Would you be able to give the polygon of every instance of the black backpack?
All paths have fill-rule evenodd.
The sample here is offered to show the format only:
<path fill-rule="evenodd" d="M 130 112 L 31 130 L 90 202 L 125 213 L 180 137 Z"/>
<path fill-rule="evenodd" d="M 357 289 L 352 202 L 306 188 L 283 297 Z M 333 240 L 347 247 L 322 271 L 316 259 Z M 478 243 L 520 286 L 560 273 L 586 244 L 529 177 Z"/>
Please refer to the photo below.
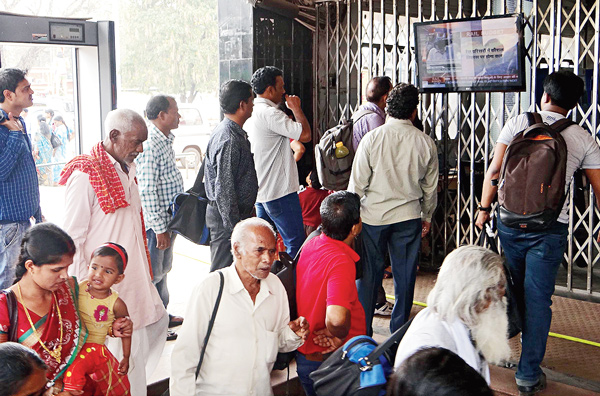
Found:
<path fill-rule="evenodd" d="M 559 216 L 566 198 L 565 190 L 566 180 L 567 146 L 560 132 L 575 123 L 569 119 L 561 119 L 550 125 L 543 122 L 541 116 L 537 113 L 526 113 L 529 126 L 517 134 L 507 147 L 500 172 L 498 192 L 499 216 L 503 224 L 512 228 L 528 230 L 542 230 L 551 226 Z"/>
<path fill-rule="evenodd" d="M 354 123 L 364 116 L 374 112 L 370 110 L 362 109 L 353 114 L 352 118 L 349 120 L 342 119 L 338 125 L 325 131 L 318 144 L 316 144 L 314 149 L 316 166 L 319 179 L 322 186 L 328 190 L 337 191 L 346 190 L 348 186 L 354 157 L 355 153 L 352 145 L 353 127 Z M 342 158 L 337 158 L 335 154 L 336 146 L 337 142 L 342 142 L 345 147 L 349 150 L 349 155 Z"/>

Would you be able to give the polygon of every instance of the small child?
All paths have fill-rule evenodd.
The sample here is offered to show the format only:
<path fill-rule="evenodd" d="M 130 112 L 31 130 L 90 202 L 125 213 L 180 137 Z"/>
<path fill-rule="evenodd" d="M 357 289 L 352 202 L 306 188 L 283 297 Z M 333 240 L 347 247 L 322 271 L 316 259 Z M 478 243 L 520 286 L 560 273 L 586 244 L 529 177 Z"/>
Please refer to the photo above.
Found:
<path fill-rule="evenodd" d="M 88 268 L 88 279 L 80 283 L 78 300 L 80 316 L 87 328 L 89 333 L 86 343 L 77 357 L 66 373 L 64 380 L 64 391 L 79 391 L 85 389 L 87 376 L 95 381 L 94 387 L 97 393 L 110 396 L 130 395 L 130 386 L 127 375 L 131 345 L 131 337 L 122 337 L 123 357 L 120 364 L 105 345 L 106 335 L 111 335 L 112 323 L 115 318 L 128 316 L 127 306 L 111 287 L 123 280 L 128 257 L 124 248 L 116 243 L 108 242 L 99 247 L 93 252 L 90 264 Z"/>

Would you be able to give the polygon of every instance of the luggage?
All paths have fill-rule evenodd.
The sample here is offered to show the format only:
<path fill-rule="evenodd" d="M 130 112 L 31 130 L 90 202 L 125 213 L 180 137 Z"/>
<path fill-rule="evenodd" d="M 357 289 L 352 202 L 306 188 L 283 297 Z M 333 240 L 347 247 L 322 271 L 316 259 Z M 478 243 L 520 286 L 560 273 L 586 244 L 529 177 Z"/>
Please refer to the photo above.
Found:
<path fill-rule="evenodd" d="M 540 115 L 536 113 L 526 113 L 530 126 L 516 135 L 506 150 L 501 169 L 498 189 L 499 217 L 503 224 L 512 228 L 530 230 L 542 230 L 551 226 L 559 216 L 566 198 L 565 189 L 566 179 L 567 148 L 561 132 L 566 128 L 574 124 L 570 119 L 562 119 L 550 125 L 543 122 Z"/>
<path fill-rule="evenodd" d="M 392 373 L 397 347 L 412 322 L 412 319 L 390 336 L 383 344 L 379 345 L 371 337 L 364 335 L 354 337 L 345 343 L 342 347 L 338 349 L 315 371 L 310 374 L 315 392 L 319 396 L 378 396 L 384 394 L 388 378 Z"/>
<path fill-rule="evenodd" d="M 372 113 L 372 111 L 363 109 L 356 112 L 349 121 L 342 119 L 338 125 L 326 131 L 321 138 L 315 148 L 315 159 L 317 171 L 320 183 L 326 189 L 334 191 L 346 190 L 349 182 L 354 157 L 355 153 L 352 144 L 353 128 L 353 124 L 365 115 Z M 336 157 L 336 146 L 340 141 L 347 150 L 348 154 L 341 158 Z"/>
<path fill-rule="evenodd" d="M 176 233 L 197 244 L 209 246 L 210 242 L 210 234 L 205 219 L 208 202 L 203 181 L 204 173 L 205 161 L 203 161 L 201 168 L 196 178 L 194 185 L 191 189 L 184 193 L 177 194 L 173 199 L 169 207 L 169 211 L 172 215 L 172 218 L 168 224 L 167 228 L 171 231 Z"/>

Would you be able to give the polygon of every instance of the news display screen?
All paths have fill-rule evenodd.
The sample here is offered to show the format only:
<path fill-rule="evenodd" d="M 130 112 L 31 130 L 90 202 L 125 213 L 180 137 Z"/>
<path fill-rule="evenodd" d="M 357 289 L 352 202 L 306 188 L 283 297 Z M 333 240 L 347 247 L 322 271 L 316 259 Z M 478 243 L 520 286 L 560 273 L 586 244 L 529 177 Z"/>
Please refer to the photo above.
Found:
<path fill-rule="evenodd" d="M 414 24 L 419 89 L 424 92 L 495 91 L 525 91 L 525 75 L 523 49 L 522 14 L 514 14 L 492 17 L 418 23 Z"/>

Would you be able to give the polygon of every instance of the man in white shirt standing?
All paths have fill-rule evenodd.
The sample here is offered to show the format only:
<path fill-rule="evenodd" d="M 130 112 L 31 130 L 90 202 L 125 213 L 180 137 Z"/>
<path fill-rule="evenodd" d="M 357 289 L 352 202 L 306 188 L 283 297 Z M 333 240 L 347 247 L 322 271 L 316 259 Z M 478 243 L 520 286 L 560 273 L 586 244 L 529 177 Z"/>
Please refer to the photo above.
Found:
<path fill-rule="evenodd" d="M 65 166 L 59 183 L 66 184 L 65 217 L 64 228 L 74 240 L 77 251 L 68 272 L 81 280 L 86 279 L 88 263 L 93 251 L 99 246 L 109 241 L 117 242 L 127 250 L 129 260 L 123 281 L 113 286 L 126 304 L 134 326 L 130 362 L 129 378 L 132 396 L 146 394 L 147 378 L 158 364 L 166 339 L 168 316 L 156 288 L 152 283 L 150 275 L 150 266 L 142 215 L 142 205 L 136 180 L 136 171 L 134 160 L 143 150 L 143 143 L 147 138 L 147 128 L 143 118 L 132 110 L 120 109 L 109 112 L 105 122 L 105 140 L 95 145 L 90 154 L 76 157 Z M 118 360 L 122 357 L 121 340 L 109 339 L 108 347 Z"/>
<path fill-rule="evenodd" d="M 208 395 L 250 395 L 265 396 L 273 394 L 270 384 L 270 374 L 278 352 L 290 352 L 301 346 L 308 335 L 308 322 L 302 317 L 290 322 L 287 294 L 281 281 L 269 271 L 277 253 L 275 233 L 269 223 L 259 217 L 240 221 L 234 228 L 231 239 L 234 264 L 221 270 L 224 277 L 223 292 L 212 331 L 208 343 L 204 346 L 204 341 L 220 287 L 220 276 L 218 272 L 211 273 L 194 289 L 186 313 L 186 318 L 172 353 L 170 391 L 171 396 Z M 196 378 L 196 371 L 202 350 L 206 349 L 202 364 Z"/>
<path fill-rule="evenodd" d="M 382 281 L 384 269 L 384 254 L 389 251 L 393 275 L 396 302 L 391 315 L 390 328 L 393 333 L 408 320 L 412 306 L 421 239 L 429 232 L 431 219 L 437 203 L 438 163 L 437 150 L 433 139 L 414 126 L 419 98 L 418 89 L 412 85 L 401 83 L 392 89 L 387 100 L 388 117 L 385 124 L 366 134 L 359 145 L 354 161 L 348 190 L 357 193 L 361 198 L 361 216 L 363 220 L 363 236 L 364 268 L 363 277 L 357 281 L 358 293 L 366 315 L 367 333 L 372 335 L 372 321 L 378 289 Z"/>
<path fill-rule="evenodd" d="M 427 299 L 428 307 L 419 313 L 414 319 L 398 347 L 395 363 L 396 369 L 404 361 L 420 349 L 431 347 L 439 347 L 447 349 L 455 353 L 480 374 L 490 384 L 489 363 L 498 364 L 510 358 L 511 351 L 508 341 L 508 320 L 504 296 L 506 283 L 501 257 L 487 249 L 476 246 L 463 246 L 450 253 L 442 265 L 435 284 Z"/>
<path fill-rule="evenodd" d="M 256 207 L 256 215 L 275 225 L 282 238 L 288 253 L 294 258 L 305 238 L 305 234 L 300 204 L 297 192 L 299 188 L 299 181 L 297 168 L 290 145 L 290 138 L 305 143 L 311 141 L 311 127 L 301 108 L 300 100 L 297 96 L 285 95 L 283 75 L 282 71 L 272 66 L 267 66 L 257 70 L 253 75 L 251 82 L 253 90 L 256 94 L 252 116 L 244 125 L 249 137 L 259 184 Z M 277 108 L 284 96 L 288 107 L 294 114 L 295 122 L 282 111 Z"/>

